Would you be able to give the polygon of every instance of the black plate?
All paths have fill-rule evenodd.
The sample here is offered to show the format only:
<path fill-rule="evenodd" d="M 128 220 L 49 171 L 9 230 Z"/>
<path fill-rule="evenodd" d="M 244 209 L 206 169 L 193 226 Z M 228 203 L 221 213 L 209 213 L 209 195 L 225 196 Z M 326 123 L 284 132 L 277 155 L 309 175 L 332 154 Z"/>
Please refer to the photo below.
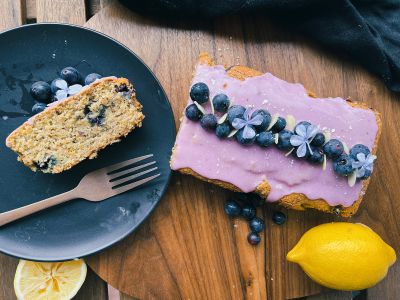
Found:
<path fill-rule="evenodd" d="M 100 33 L 77 26 L 54 24 L 37 24 L 20 27 L 0 34 L 0 208 L 2 212 L 35 202 L 66 191 L 74 187 L 85 174 L 93 170 L 127 159 L 151 153 L 153 154 L 162 175 L 147 185 L 98 203 L 78 200 L 53 208 L 0 228 L 0 251 L 10 255 L 30 260 L 49 261 L 67 260 L 95 253 L 119 241 L 133 231 L 150 213 L 159 201 L 167 187 L 170 175 L 169 159 L 176 133 L 171 107 L 161 85 L 146 65 L 131 51 L 116 41 Z M 37 80 L 50 81 L 55 78 L 60 70 L 66 66 L 73 66 L 79 69 L 83 75 L 94 72 L 104 75 L 112 75 L 126 77 L 134 83 L 138 97 L 144 108 L 145 119 L 142 128 L 136 129 L 119 143 L 113 145 L 100 152 L 98 158 L 84 161 L 70 170 L 56 175 L 35 173 L 17 161 L 17 155 L 6 147 L 4 142 L 9 133 L 20 125 L 29 117 L 34 100 L 29 94 L 30 85 Z"/>

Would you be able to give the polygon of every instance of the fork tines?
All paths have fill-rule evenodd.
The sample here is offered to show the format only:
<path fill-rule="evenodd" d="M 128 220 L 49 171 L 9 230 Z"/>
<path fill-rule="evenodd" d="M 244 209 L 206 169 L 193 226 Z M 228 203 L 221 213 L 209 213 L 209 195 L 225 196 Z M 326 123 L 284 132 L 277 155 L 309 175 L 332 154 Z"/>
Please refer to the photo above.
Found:
<path fill-rule="evenodd" d="M 153 161 L 136 166 L 120 171 L 119 170 L 153 156 L 153 154 L 149 154 L 144 156 L 132 159 L 119 163 L 113 165 L 105 168 L 109 179 L 109 182 L 112 183 L 112 187 L 116 193 L 121 193 L 143 184 L 161 175 L 157 174 L 131 183 L 126 185 L 121 185 L 146 174 L 154 171 L 158 169 L 157 166 L 147 169 L 146 168 L 155 164 L 156 164 L 156 161 Z M 136 173 L 135 172 L 142 169 L 144 169 L 143 171 Z M 125 177 L 123 176 L 133 173 L 133 174 Z"/>

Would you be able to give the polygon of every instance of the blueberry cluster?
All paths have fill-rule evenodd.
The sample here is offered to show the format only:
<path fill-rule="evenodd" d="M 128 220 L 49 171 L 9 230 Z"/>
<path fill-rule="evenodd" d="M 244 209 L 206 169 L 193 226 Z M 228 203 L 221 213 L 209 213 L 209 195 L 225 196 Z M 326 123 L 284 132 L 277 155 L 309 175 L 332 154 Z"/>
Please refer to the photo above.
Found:
<path fill-rule="evenodd" d="M 199 121 L 202 128 L 214 132 L 220 138 L 235 137 L 238 143 L 245 145 L 256 144 L 265 148 L 275 145 L 280 150 L 288 151 L 287 155 L 291 154 L 315 164 L 321 164 L 325 168 L 327 158 L 332 159 L 335 172 L 339 175 L 348 176 L 350 185 L 350 177 L 355 179 L 366 179 L 371 175 L 374 162 L 376 158 L 366 146 L 361 144 L 356 144 L 348 151 L 343 143 L 337 139 L 328 139 L 322 131 L 316 126 L 307 121 L 302 121 L 296 124 L 292 130 L 286 129 L 288 120 L 276 115 L 272 116 L 268 111 L 262 109 L 252 110 L 239 105 L 233 105 L 226 94 L 218 94 L 213 97 L 211 103 L 213 110 L 224 115 L 218 119 L 215 113 L 207 113 L 202 106 L 210 100 L 210 92 L 206 83 L 198 82 L 191 87 L 190 96 L 193 101 L 185 110 L 186 117 L 192 121 Z"/>
<path fill-rule="evenodd" d="M 259 234 L 265 229 L 265 224 L 264 220 L 256 216 L 256 207 L 261 206 L 264 202 L 260 197 L 251 195 L 242 197 L 242 204 L 235 200 L 228 200 L 225 204 L 224 208 L 225 212 L 228 216 L 235 217 L 241 217 L 247 220 L 249 225 L 250 232 L 247 238 L 248 242 L 252 245 L 256 245 L 260 243 L 261 239 Z M 286 219 L 286 215 L 278 211 L 273 213 L 272 219 L 276 224 L 281 225 L 285 223 Z"/>
<path fill-rule="evenodd" d="M 39 113 L 45 110 L 47 105 L 48 104 L 55 101 L 64 99 L 72 95 L 79 93 L 82 88 L 82 84 L 88 85 L 92 83 L 96 80 L 102 78 L 102 76 L 96 73 L 92 73 L 86 76 L 84 80 L 82 80 L 82 76 L 76 68 L 72 67 L 67 67 L 62 69 L 60 73 L 58 78 L 56 78 L 49 84 L 48 82 L 40 81 L 33 83 L 30 89 L 30 94 L 36 101 L 32 108 L 32 113 L 35 114 Z"/>

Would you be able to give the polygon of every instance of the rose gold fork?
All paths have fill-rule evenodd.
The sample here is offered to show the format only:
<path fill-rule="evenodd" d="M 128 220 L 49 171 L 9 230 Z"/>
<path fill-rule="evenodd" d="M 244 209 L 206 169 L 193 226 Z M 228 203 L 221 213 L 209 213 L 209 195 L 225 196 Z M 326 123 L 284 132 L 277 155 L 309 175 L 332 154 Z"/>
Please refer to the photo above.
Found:
<path fill-rule="evenodd" d="M 161 175 L 159 174 L 153 175 L 128 184 L 123 184 L 153 171 L 157 170 L 157 167 L 147 168 L 157 163 L 154 161 L 130 168 L 125 170 L 119 171 L 118 170 L 153 156 L 153 154 L 149 154 L 112 165 L 86 174 L 75 188 L 69 191 L 46 199 L 29 205 L 6 212 L 0 214 L 0 226 L 4 225 L 19 219 L 50 207 L 78 198 L 82 198 L 91 201 L 101 201 L 127 191 L 144 184 Z M 143 171 L 134 174 L 140 169 L 146 169 Z M 135 173 L 126 177 L 119 178 L 131 173 Z"/>

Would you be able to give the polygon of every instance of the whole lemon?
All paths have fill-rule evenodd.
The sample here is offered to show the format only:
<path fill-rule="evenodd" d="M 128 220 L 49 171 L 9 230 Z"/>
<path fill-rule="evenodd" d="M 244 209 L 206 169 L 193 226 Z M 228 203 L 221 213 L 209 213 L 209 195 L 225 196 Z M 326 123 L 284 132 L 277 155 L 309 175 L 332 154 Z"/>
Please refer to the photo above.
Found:
<path fill-rule="evenodd" d="M 301 267 L 313 280 L 322 285 L 334 289 L 349 291 L 365 289 L 373 286 L 380 281 L 386 276 L 388 269 L 396 260 L 396 255 L 394 249 L 383 241 L 374 231 L 365 225 L 341 222 L 318 225 L 305 233 L 297 244 L 287 255 L 287 261 L 298 263 Z"/>

